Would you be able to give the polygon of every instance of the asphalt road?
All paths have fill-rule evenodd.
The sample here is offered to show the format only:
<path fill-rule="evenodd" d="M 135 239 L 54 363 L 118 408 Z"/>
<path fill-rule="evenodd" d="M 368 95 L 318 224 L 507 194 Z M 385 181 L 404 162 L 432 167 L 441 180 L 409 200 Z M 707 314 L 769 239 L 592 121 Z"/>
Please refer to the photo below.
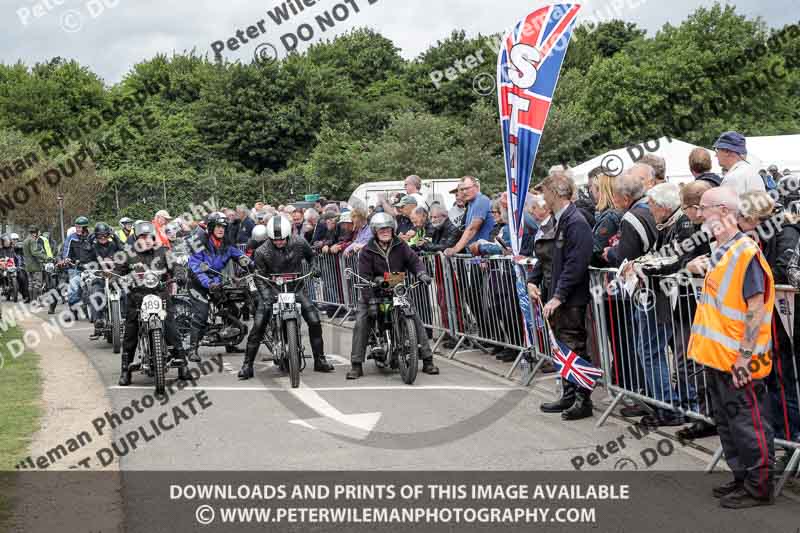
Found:
<path fill-rule="evenodd" d="M 711 486 L 728 480 L 728 473 L 700 477 L 709 456 L 677 444 L 648 468 L 643 458 L 650 457 L 664 436 L 650 434 L 637 439 L 628 424 L 613 418 L 602 428 L 594 428 L 596 418 L 569 423 L 562 422 L 558 416 L 540 413 L 539 404 L 554 397 L 552 376 L 539 377 L 532 388 L 523 388 L 496 376 L 438 356 L 439 376 L 420 374 L 414 386 L 405 386 L 398 375 L 381 372 L 369 361 L 365 366 L 365 376 L 357 381 L 344 380 L 349 363 L 351 329 L 325 325 L 326 351 L 337 366 L 334 374 L 313 373 L 311 365 L 302 373 L 301 388 L 292 390 L 287 379 L 271 361 L 260 361 L 266 350 L 263 346 L 257 360 L 256 378 L 242 383 L 236 376 L 243 355 L 202 349 L 207 375 L 182 390 L 176 390 L 166 405 L 155 404 L 114 429 L 114 440 L 122 451 L 121 471 L 289 471 L 414 470 L 537 471 L 574 473 L 578 463 L 583 471 L 598 472 L 619 470 L 664 471 L 647 483 L 653 492 L 653 514 L 665 507 L 692 510 L 680 516 L 703 520 L 719 516 L 720 531 L 737 531 L 744 523 L 760 530 L 793 533 L 798 524 L 798 504 L 783 497 L 775 507 L 741 512 L 720 511 L 710 493 Z M 116 413 L 153 394 L 152 381 L 142 374 L 135 374 L 132 387 L 118 387 L 119 359 L 104 340 L 89 341 L 91 324 L 83 322 L 64 332 L 87 356 L 100 375 Z M 124 437 L 163 414 L 177 426 L 145 442 L 140 439 L 134 451 L 124 445 Z M 139 516 L 136 498 L 126 502 L 128 517 Z M 612 453 L 607 445 L 623 438 L 625 445 Z M 177 420 L 172 410 L 177 407 L 184 413 Z M 129 530 L 147 529 L 146 521 Z M 177 382 L 177 371 L 172 371 L 168 380 Z"/>

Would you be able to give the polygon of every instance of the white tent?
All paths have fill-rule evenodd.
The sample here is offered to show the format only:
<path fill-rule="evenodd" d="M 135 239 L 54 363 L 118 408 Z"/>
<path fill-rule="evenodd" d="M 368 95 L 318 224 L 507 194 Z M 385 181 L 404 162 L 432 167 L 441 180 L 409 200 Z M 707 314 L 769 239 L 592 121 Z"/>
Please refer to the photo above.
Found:
<path fill-rule="evenodd" d="M 775 164 L 781 172 L 787 168 L 791 170 L 794 175 L 800 173 L 800 134 L 789 135 L 750 137 L 746 139 L 748 152 L 762 161 L 763 166 L 758 168 L 766 168 L 770 165 Z"/>
<path fill-rule="evenodd" d="M 694 179 L 689 169 L 689 155 L 696 146 L 679 140 L 662 137 L 661 139 L 649 141 L 640 144 L 614 150 L 598 156 L 572 169 L 573 176 L 577 185 L 582 186 L 588 182 L 588 172 L 599 166 L 604 166 L 617 176 L 635 164 L 634 159 L 638 160 L 645 154 L 650 153 L 664 157 L 666 164 L 668 181 L 678 183 L 690 181 Z M 709 151 L 712 162 L 712 171 L 721 174 L 714 152 Z M 759 165 L 761 161 L 755 162 L 748 158 L 754 165 Z"/>

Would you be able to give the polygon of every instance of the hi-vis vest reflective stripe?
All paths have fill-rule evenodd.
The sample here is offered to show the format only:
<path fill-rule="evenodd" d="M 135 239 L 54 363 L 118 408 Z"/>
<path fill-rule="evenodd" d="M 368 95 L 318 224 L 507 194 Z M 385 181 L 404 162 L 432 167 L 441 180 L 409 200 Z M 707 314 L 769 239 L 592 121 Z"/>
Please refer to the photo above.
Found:
<path fill-rule="evenodd" d="M 39 237 L 39 239 L 42 243 L 45 253 L 48 258 L 52 258 L 53 256 L 50 245 L 49 240 L 43 237 Z"/>
<path fill-rule="evenodd" d="M 117 235 L 123 244 L 125 244 L 126 243 L 128 239 L 128 235 L 125 234 L 124 230 L 120 229 L 119 231 L 118 229 Z"/>
<path fill-rule="evenodd" d="M 771 321 L 775 295 L 772 272 L 756 244 L 747 236 L 737 240 L 725 253 L 715 268 L 707 274 L 695 316 L 688 351 L 689 357 L 702 364 L 729 373 L 739 355 L 739 349 L 745 333 L 745 315 L 747 308 L 742 292 L 746 270 L 752 259 L 758 260 L 767 276 L 765 281 L 766 299 L 764 305 L 766 313 L 760 325 L 753 354 L 752 375 L 755 380 L 767 377 L 771 369 Z"/>

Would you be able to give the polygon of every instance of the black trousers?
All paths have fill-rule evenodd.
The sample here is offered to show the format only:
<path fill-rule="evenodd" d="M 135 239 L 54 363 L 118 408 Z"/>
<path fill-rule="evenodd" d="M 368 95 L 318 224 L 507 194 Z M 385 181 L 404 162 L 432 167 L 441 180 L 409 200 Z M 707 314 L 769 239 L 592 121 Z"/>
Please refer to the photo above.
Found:
<path fill-rule="evenodd" d="M 586 305 L 576 306 L 560 305 L 550 317 L 548 321 L 555 337 L 566 345 L 579 356 L 588 359 L 587 352 L 587 343 L 588 335 L 585 324 L 587 307 Z M 561 380 L 565 388 L 578 386 L 566 380 Z"/>
<path fill-rule="evenodd" d="M 351 363 L 363 363 L 365 359 L 367 344 L 369 339 L 369 335 L 375 321 L 369 317 L 368 304 L 359 302 L 357 309 L 355 325 L 353 331 L 351 354 Z M 414 320 L 419 348 L 420 359 L 424 361 L 432 361 L 433 356 L 425 329 L 419 316 L 415 312 Z"/>
<path fill-rule="evenodd" d="M 247 358 L 255 357 L 272 317 L 272 307 L 277 298 L 273 293 L 260 295 L 254 316 L 254 324 L 247 341 Z M 308 327 L 310 344 L 315 358 L 324 356 L 324 343 L 322 335 L 322 327 L 318 310 L 305 292 L 297 292 L 295 301 L 301 305 L 301 314 Z"/>
<path fill-rule="evenodd" d="M 736 480 L 744 483 L 746 489 L 756 498 L 767 498 L 772 494 L 773 482 L 771 469 L 774 462 L 774 434 L 769 411 L 769 398 L 766 386 L 763 380 L 755 380 L 744 388 L 738 389 L 734 387 L 731 373 L 707 368 L 708 390 L 718 431 L 726 460 L 734 475 Z"/>
<path fill-rule="evenodd" d="M 132 361 L 136 351 L 138 343 L 139 323 L 139 316 L 142 302 L 145 295 L 150 293 L 139 291 L 131 291 L 127 299 L 128 307 L 125 320 L 125 327 L 123 343 L 123 360 Z M 166 306 L 167 316 L 165 322 L 165 332 L 167 345 L 174 347 L 178 345 L 178 337 L 175 325 L 174 307 L 168 297 Z"/>

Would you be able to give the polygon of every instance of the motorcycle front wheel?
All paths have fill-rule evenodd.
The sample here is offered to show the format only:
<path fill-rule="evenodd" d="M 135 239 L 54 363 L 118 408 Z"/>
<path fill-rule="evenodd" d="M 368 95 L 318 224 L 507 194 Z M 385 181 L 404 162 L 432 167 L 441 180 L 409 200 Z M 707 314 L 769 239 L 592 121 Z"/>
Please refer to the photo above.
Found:
<path fill-rule="evenodd" d="M 402 380 L 406 384 L 413 384 L 416 378 L 418 370 L 418 342 L 416 329 L 413 319 L 397 312 L 395 319 L 395 341 L 398 364 Z"/>
<path fill-rule="evenodd" d="M 291 388 L 298 388 L 300 383 L 300 355 L 298 333 L 298 325 L 296 319 L 289 319 L 284 324 L 286 329 L 287 347 L 287 354 Z"/>
<path fill-rule="evenodd" d="M 159 328 L 150 332 L 151 340 L 151 355 L 153 362 L 153 370 L 155 381 L 155 393 L 161 395 L 165 393 L 166 373 L 166 367 L 165 346 L 163 340 L 163 333 Z"/>
<path fill-rule="evenodd" d="M 116 301 L 110 302 L 111 324 L 111 336 L 113 352 L 114 354 L 120 353 L 121 349 L 122 329 L 120 306 L 120 302 Z"/>

